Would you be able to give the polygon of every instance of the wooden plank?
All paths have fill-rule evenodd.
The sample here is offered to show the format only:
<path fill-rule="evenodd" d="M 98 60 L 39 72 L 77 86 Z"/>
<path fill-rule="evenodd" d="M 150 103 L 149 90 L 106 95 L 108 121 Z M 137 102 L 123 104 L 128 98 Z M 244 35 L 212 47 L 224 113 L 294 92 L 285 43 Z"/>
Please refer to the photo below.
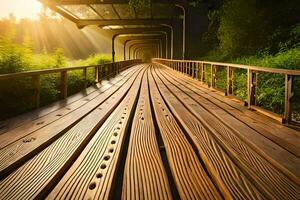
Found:
<path fill-rule="evenodd" d="M 44 115 L 40 114 L 41 116 L 35 119 L 34 117 L 36 113 L 34 111 L 33 116 L 27 115 L 25 116 L 31 119 L 30 121 L 24 122 L 20 125 L 15 127 L 15 128 L 0 135 L 0 149 L 2 149 L 6 146 L 20 139 L 41 128 L 46 126 L 51 123 L 58 120 L 67 115 L 71 113 L 82 106 L 89 102 L 86 100 L 91 100 L 97 97 L 110 88 L 112 85 L 129 78 L 128 76 L 132 75 L 133 71 L 129 70 L 122 79 L 120 78 L 115 79 L 110 82 L 106 84 L 102 87 L 86 96 L 84 96 L 76 101 L 72 102 L 69 104 L 62 104 L 58 109 L 54 110 L 46 110 Z M 137 68 L 134 69 L 137 70 Z"/>
<path fill-rule="evenodd" d="M 0 182 L 0 195 L 6 199 L 44 199 L 54 186 L 55 186 L 59 180 L 69 168 L 71 164 L 75 161 L 94 134 L 119 104 L 120 104 L 135 80 L 138 74 L 134 74 L 131 79 L 122 86 L 122 88 L 115 93 L 84 118 L 57 140 L 48 147 L 34 157 L 11 174 L 5 179 Z M 14 191 L 18 190 L 17 193 Z"/>
<path fill-rule="evenodd" d="M 160 76 L 169 89 L 177 95 L 179 99 L 184 99 L 184 104 L 211 132 L 217 140 L 223 147 L 236 164 L 242 169 L 243 173 L 249 177 L 269 198 L 276 198 L 280 199 L 285 198 L 292 199 L 296 199 L 300 198 L 299 178 L 291 177 L 288 178 L 289 174 L 277 168 L 278 164 L 271 161 L 268 156 L 260 154 L 260 150 L 250 145 L 246 138 L 240 136 L 242 132 L 246 132 L 253 136 L 254 138 L 253 131 L 225 112 L 220 108 L 217 107 L 205 100 L 205 99 L 185 88 L 183 84 L 177 84 L 171 85 L 174 83 L 173 78 L 170 82 L 163 78 L 165 77 Z M 295 166 L 299 166 L 296 162 Z"/>
<path fill-rule="evenodd" d="M 136 109 L 131 131 L 128 152 L 125 167 L 122 194 L 122 199 L 172 199 L 169 183 L 164 168 L 156 139 L 155 129 L 151 111 L 147 77 L 144 77 L 142 83 L 139 100 Z"/>
<path fill-rule="evenodd" d="M 183 132 L 165 103 L 159 92 L 157 87 L 152 76 L 150 74 L 149 79 L 149 85 L 151 94 L 151 98 L 157 123 L 165 146 L 165 149 L 172 174 L 179 194 L 182 199 L 221 199 L 219 193 L 211 181 L 208 175 L 203 168 L 200 163 L 195 152 L 192 147 L 189 143 Z"/>
<path fill-rule="evenodd" d="M 120 155 L 123 149 L 124 141 L 128 131 L 128 127 L 134 112 L 134 106 L 137 100 L 142 76 L 142 74 L 140 74 L 124 99 L 104 123 L 68 171 L 49 195 L 47 199 L 108 199 L 113 194 L 113 186 L 120 159 Z"/>
<path fill-rule="evenodd" d="M 30 134 L 25 137 L 10 144 L 4 148 L 0 152 L 0 160 L 2 161 L 0 164 L 0 178 L 6 174 L 13 170 L 18 166 L 26 161 L 46 147 L 55 140 L 67 131 L 71 127 L 93 110 L 114 93 L 124 84 L 125 80 L 122 82 L 120 82 L 109 89 L 97 97 L 91 100 L 86 101 L 90 101 L 76 110 L 69 115 L 67 115 L 60 119 Z"/>
<path fill-rule="evenodd" d="M 264 199 L 265 197 L 258 191 L 256 187 L 242 172 L 231 159 L 224 150 L 222 146 L 218 144 L 214 138 L 204 125 L 191 114 L 177 98 L 177 97 L 172 94 L 155 74 L 153 74 L 156 82 L 161 93 L 170 108 L 172 112 L 180 122 L 188 134 L 192 141 L 196 147 L 204 163 L 206 168 L 213 180 L 215 185 L 218 187 L 225 199 Z"/>
<path fill-rule="evenodd" d="M 172 76 L 177 76 L 175 81 L 179 80 L 183 81 L 184 85 L 195 92 L 208 100 L 224 110 L 245 124 L 259 133 L 262 136 L 256 135 L 254 138 L 253 135 L 244 136 L 249 140 L 251 140 L 253 144 L 257 145 L 260 150 L 264 151 L 267 155 L 272 156 L 274 160 L 283 165 L 299 177 L 300 175 L 299 171 L 297 167 L 295 169 L 295 164 L 297 161 L 289 154 L 291 153 L 295 155 L 299 158 L 300 156 L 300 152 L 299 148 L 300 142 L 300 136 L 298 131 L 288 128 L 277 123 L 269 118 L 259 114 L 250 111 L 245 107 L 237 102 L 235 102 L 229 98 L 225 98 L 220 94 L 216 91 L 212 91 L 202 86 L 199 82 L 191 80 L 179 74 L 168 73 Z M 271 142 L 269 142 L 266 138 L 270 139 L 272 141 L 277 144 L 276 146 Z M 277 146 L 278 144 L 281 148 Z M 286 152 L 286 150 L 290 152 Z"/>

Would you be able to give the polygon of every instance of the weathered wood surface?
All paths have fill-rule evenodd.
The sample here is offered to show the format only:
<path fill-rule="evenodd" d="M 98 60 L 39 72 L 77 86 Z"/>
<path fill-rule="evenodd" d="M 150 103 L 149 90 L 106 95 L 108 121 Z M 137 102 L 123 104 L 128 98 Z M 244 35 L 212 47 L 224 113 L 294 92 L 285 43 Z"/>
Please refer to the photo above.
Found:
<path fill-rule="evenodd" d="M 159 150 L 159 147 L 157 141 L 154 124 L 152 116 L 150 103 L 147 74 L 146 73 L 143 79 L 139 98 L 132 124 L 127 157 L 126 158 L 126 163 L 124 172 L 124 176 L 122 194 L 122 199 L 172 199 L 169 183 Z"/>
<path fill-rule="evenodd" d="M 277 170 L 276 166 L 281 163 L 275 163 L 274 167 L 270 162 L 268 156 L 263 156 L 259 155 L 259 149 L 257 149 L 245 141 L 245 137 L 240 137 L 241 133 L 248 133 L 255 137 L 254 133 L 243 124 L 236 120 L 227 113 L 223 112 L 217 112 L 223 110 L 211 104 L 183 87 L 178 83 L 176 88 L 172 83 L 167 81 L 162 75 L 160 77 L 171 91 L 176 94 L 177 97 L 184 100 L 184 104 L 189 110 L 191 112 L 196 115 L 201 122 L 216 140 L 225 150 L 229 156 L 243 171 L 245 175 L 249 177 L 249 180 L 255 181 L 261 191 L 263 191 L 268 198 L 281 197 L 279 198 L 297 199 L 300 194 L 300 189 L 298 185 L 299 181 L 295 176 L 295 182 L 286 177 L 290 174 L 283 173 L 286 171 Z M 292 157 L 294 164 L 299 166 L 299 159 Z M 283 188 L 281 184 L 288 185 L 289 186 Z M 222 116 L 222 118 L 218 118 L 218 116 Z"/>
<path fill-rule="evenodd" d="M 269 118 L 249 110 L 240 104 L 201 84 L 196 80 L 161 65 L 153 64 L 142 64 L 130 68 L 114 78 L 96 87 L 87 89 L 85 94 L 78 94 L 46 107 L 5 122 L 6 126 L 0 133 L 0 199 L 131 199 L 300 199 L 300 133 L 284 126 Z M 203 67 L 200 62 L 191 73 L 195 77 L 203 76 L 197 68 Z"/>

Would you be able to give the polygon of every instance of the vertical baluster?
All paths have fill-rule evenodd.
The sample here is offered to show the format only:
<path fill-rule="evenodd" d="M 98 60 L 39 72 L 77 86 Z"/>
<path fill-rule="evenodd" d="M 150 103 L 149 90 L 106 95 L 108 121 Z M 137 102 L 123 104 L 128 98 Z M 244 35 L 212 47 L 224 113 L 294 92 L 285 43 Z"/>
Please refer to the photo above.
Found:
<path fill-rule="evenodd" d="M 94 72 L 95 82 L 98 83 L 99 81 L 99 70 L 98 66 L 95 66 L 94 68 Z"/>
<path fill-rule="evenodd" d="M 67 76 L 67 71 L 62 71 L 61 74 L 61 98 L 65 99 L 66 97 L 67 99 L 67 90 L 68 86 L 67 81 L 68 77 Z"/>
<path fill-rule="evenodd" d="M 214 88 L 215 88 L 216 74 L 215 68 L 216 69 L 215 65 L 212 65 L 211 63 L 211 87 Z"/>
<path fill-rule="evenodd" d="M 254 71 L 248 68 L 247 72 L 248 80 L 248 101 L 247 99 L 248 108 L 251 108 L 251 105 L 255 105 L 256 98 L 255 95 L 256 97 L 255 91 L 256 93 L 256 73 L 252 72 Z"/>
<path fill-rule="evenodd" d="M 229 66 L 227 66 L 227 90 L 226 95 L 230 96 L 231 95 L 233 94 L 233 68 Z"/>
<path fill-rule="evenodd" d="M 40 87 L 41 89 L 40 84 L 41 86 L 40 81 L 40 75 L 33 75 L 32 78 L 32 84 L 34 89 L 33 104 L 36 108 L 39 108 L 40 104 Z"/>
<path fill-rule="evenodd" d="M 84 68 L 83 71 L 83 78 L 84 84 L 84 88 L 87 88 L 87 68 Z"/>
<path fill-rule="evenodd" d="M 204 83 L 205 79 L 205 65 L 202 61 L 201 66 L 201 82 Z"/>
<path fill-rule="evenodd" d="M 195 63 L 193 62 L 191 63 L 192 67 L 192 74 L 191 75 L 193 79 L 195 76 Z"/>
<path fill-rule="evenodd" d="M 293 89 L 292 91 L 293 83 L 293 76 L 291 75 L 286 74 L 285 77 L 285 101 L 284 114 L 282 122 L 287 124 L 291 122 L 291 99 L 293 96 Z"/>

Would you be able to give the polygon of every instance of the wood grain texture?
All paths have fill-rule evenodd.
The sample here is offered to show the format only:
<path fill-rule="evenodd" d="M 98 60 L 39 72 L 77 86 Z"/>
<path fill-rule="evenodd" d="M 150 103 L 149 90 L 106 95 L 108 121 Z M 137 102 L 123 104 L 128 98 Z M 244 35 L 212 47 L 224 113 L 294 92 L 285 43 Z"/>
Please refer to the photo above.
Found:
<path fill-rule="evenodd" d="M 289 151 L 299 157 L 300 157 L 300 151 L 299 147 L 300 143 L 300 138 L 299 131 L 294 130 L 283 125 L 277 122 L 272 120 L 268 117 L 251 111 L 242 105 L 240 101 L 237 101 L 233 98 L 224 98 L 223 93 L 218 91 L 209 89 L 198 81 L 189 79 L 186 77 L 181 76 L 181 74 L 174 72 L 170 70 L 166 70 L 172 75 L 170 76 L 175 76 L 182 80 L 186 83 L 186 86 L 190 85 L 199 92 L 202 96 L 206 96 L 210 100 L 217 105 L 225 106 L 224 109 L 231 113 L 239 119 L 240 114 L 244 122 L 252 128 L 258 131 L 258 132 Z"/>
<path fill-rule="evenodd" d="M 184 106 L 164 85 L 160 80 L 158 76 L 153 71 L 153 76 L 164 99 L 168 104 L 173 113 L 180 122 L 187 132 L 191 138 L 195 145 L 207 169 L 215 183 L 221 191 L 223 196 L 227 199 L 265 199 L 265 197 L 258 191 L 256 187 L 242 172 L 230 158 L 220 145 L 216 141 L 199 120 L 196 119 Z"/>
<path fill-rule="evenodd" d="M 191 79 L 174 74 L 169 70 L 164 70 L 164 72 L 168 74 L 172 83 L 180 82 L 181 85 L 190 90 L 187 93 L 191 95 L 197 95 L 193 97 L 206 108 L 208 104 L 208 111 L 215 114 L 216 117 L 233 127 L 239 131 L 241 137 L 243 137 L 263 155 L 270 159 L 269 161 L 285 172 L 287 176 L 291 177 L 295 181 L 299 183 L 300 172 L 299 168 L 300 164 L 300 157 L 298 156 L 300 152 L 299 148 L 300 144 L 300 137 L 298 132 L 273 122 L 269 119 L 248 110 L 245 110 L 231 100 L 218 95 L 214 92 L 208 90 L 196 84 Z M 176 80 L 172 77 L 177 76 Z M 220 117 L 225 116 L 227 117 Z"/>
<path fill-rule="evenodd" d="M 2 179 L 4 175 L 8 173 L 18 166 L 19 164 L 23 163 L 35 155 L 63 134 L 80 120 L 88 114 L 114 93 L 126 82 L 126 78 L 111 87 L 100 95 L 95 98 L 91 100 L 84 99 L 89 102 L 75 110 L 75 111 L 52 123 L 28 135 L 24 138 L 22 138 L 8 145 L 0 150 L 0 179 Z"/>
<path fill-rule="evenodd" d="M 75 162 L 58 184 L 50 194 L 49 193 L 48 199 L 108 199 L 112 192 L 112 188 L 115 177 L 115 173 L 118 168 L 118 164 L 123 145 L 124 139 L 127 133 L 130 120 L 134 112 L 134 106 L 137 100 L 141 81 L 143 74 L 139 74 L 127 95 L 119 105 L 104 123 L 91 140 Z"/>
<path fill-rule="evenodd" d="M 77 158 L 88 142 L 103 122 L 109 116 L 122 100 L 132 85 L 138 73 L 134 73 L 128 81 L 115 93 L 79 122 L 55 142 L 45 149 L 3 180 L 0 183 L 0 199 L 26 199 L 43 198 L 46 193 L 51 189 L 69 168 L 71 163 Z"/>
<path fill-rule="evenodd" d="M 184 104 L 189 110 L 191 112 L 197 116 L 197 117 L 213 135 L 216 139 L 223 147 L 235 163 L 240 167 L 244 174 L 248 176 L 260 189 L 262 191 L 270 197 L 268 198 L 279 199 L 287 198 L 290 199 L 300 199 L 300 188 L 298 184 L 286 176 L 283 172 L 279 170 L 270 163 L 268 159 L 257 153 L 256 149 L 254 149 L 245 142 L 245 138 L 239 137 L 241 132 L 253 131 L 242 124 L 223 110 L 217 107 L 194 93 L 192 93 L 181 84 L 172 81 L 172 83 L 167 80 L 166 77 L 160 75 L 161 78 L 170 90 L 177 95 L 179 99 L 184 99 Z"/>
<path fill-rule="evenodd" d="M 147 75 L 143 79 L 138 103 L 136 109 L 131 131 L 128 151 L 127 155 L 123 181 L 122 199 L 172 199 L 169 182 L 166 174 L 160 154 L 156 136 L 155 133 L 155 129 L 151 111 Z"/>
<path fill-rule="evenodd" d="M 151 98 L 154 110 L 155 115 L 165 147 L 167 157 L 174 180 L 179 194 L 182 199 L 222 199 L 218 191 L 201 165 L 192 147 L 174 118 L 161 97 L 152 76 L 150 74 L 149 79 L 149 85 L 151 94 Z"/>

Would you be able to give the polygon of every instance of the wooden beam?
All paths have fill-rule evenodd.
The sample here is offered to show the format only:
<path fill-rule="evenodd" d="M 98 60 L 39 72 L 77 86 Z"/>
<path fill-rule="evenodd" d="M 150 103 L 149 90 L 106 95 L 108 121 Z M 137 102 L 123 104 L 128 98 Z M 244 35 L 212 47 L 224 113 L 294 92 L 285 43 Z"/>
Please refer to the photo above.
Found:
<path fill-rule="evenodd" d="M 130 2 L 127 0 L 71 0 L 52 0 L 53 4 L 60 5 L 72 5 L 89 4 L 127 4 Z M 156 3 L 171 4 L 175 4 L 182 3 L 182 1 L 176 0 L 177 1 L 169 0 L 152 0 L 153 2 L 151 3 Z"/>
<path fill-rule="evenodd" d="M 177 20 L 169 19 L 116 19 L 104 20 L 98 19 L 95 19 L 91 20 L 78 20 L 76 23 L 78 27 L 82 27 L 90 25 L 104 26 L 121 25 L 145 25 L 168 24 L 172 24 Z"/>

